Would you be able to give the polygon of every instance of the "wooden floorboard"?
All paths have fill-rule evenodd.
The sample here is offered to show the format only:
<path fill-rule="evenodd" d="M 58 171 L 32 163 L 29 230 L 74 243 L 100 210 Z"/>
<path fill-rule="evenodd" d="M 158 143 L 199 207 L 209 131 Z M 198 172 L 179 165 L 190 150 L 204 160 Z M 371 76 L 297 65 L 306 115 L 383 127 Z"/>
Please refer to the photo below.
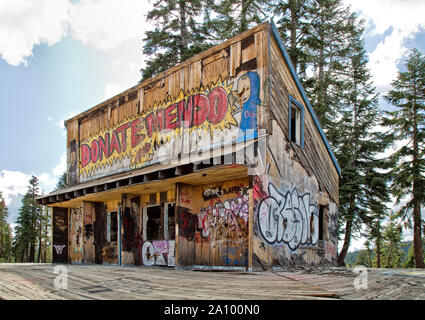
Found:
<path fill-rule="evenodd" d="M 17 300 L 54 300 L 58 299 L 79 300 L 115 300 L 119 299 L 142 300 L 180 300 L 191 299 L 214 300 L 220 299 L 229 300 L 291 300 L 309 299 L 313 300 L 330 299 L 425 299 L 425 276 L 414 276 L 383 274 L 383 270 L 370 270 L 368 280 L 368 289 L 356 290 L 353 284 L 356 274 L 349 271 L 334 271 L 324 270 L 312 273 L 308 271 L 286 272 L 204 272 L 163 268 L 106 266 L 100 265 L 67 265 L 68 288 L 56 290 L 54 286 L 54 280 L 58 275 L 53 272 L 56 265 L 46 264 L 0 264 L 0 299 Z"/>

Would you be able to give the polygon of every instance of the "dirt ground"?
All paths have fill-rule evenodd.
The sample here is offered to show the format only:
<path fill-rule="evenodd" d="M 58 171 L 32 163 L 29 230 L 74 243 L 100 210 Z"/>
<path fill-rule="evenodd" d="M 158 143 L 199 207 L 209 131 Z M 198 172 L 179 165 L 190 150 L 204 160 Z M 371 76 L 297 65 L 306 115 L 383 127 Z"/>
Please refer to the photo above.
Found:
<path fill-rule="evenodd" d="M 133 300 L 137 299 L 162 300 L 166 299 L 179 300 L 191 299 L 214 300 L 220 299 L 229 300 L 259 300 L 263 299 L 274 300 L 334 299 L 363 300 L 377 299 L 392 300 L 425 300 L 425 270 L 413 269 L 368 269 L 356 273 L 354 269 L 337 268 L 315 269 L 304 269 L 291 272 L 286 271 L 262 272 L 218 272 L 174 269 L 120 266 L 86 265 L 24 264 L 0 264 L 0 299 L 13 300 L 71 300 L 88 299 L 113 300 L 120 299 Z"/>

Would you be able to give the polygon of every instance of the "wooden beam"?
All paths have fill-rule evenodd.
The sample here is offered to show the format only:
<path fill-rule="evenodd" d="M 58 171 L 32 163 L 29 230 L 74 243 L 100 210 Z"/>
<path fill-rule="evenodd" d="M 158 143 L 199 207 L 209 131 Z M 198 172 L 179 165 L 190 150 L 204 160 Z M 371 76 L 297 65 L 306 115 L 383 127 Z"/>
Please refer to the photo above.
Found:
<path fill-rule="evenodd" d="M 159 171 L 159 179 L 163 179 L 162 180 L 174 177 L 175 175 L 175 169 L 173 168 L 165 170 L 163 170 Z"/>
<path fill-rule="evenodd" d="M 209 161 L 211 163 L 205 163 L 201 162 L 197 163 L 194 164 L 194 171 L 197 171 L 203 169 L 208 168 L 213 166 L 212 160 L 210 158 Z"/>
<path fill-rule="evenodd" d="M 80 190 L 75 190 L 74 193 L 74 198 L 79 197 L 83 195 L 83 193 L 82 189 L 78 189 Z"/>
<path fill-rule="evenodd" d="M 83 189 L 83 194 L 85 195 L 89 194 L 94 193 L 94 187 L 87 187 Z"/>
<path fill-rule="evenodd" d="M 149 173 L 144 175 L 144 179 L 143 182 L 153 181 L 155 180 L 159 180 L 159 171 L 154 171 L 156 172 Z"/>
<path fill-rule="evenodd" d="M 97 193 L 105 190 L 105 184 L 103 184 L 101 185 L 95 186 L 94 188 L 94 192 Z"/>
<path fill-rule="evenodd" d="M 188 174 L 193 173 L 194 168 L 194 164 L 193 163 L 189 163 L 184 165 L 176 167 L 175 171 L 175 175 L 178 176 L 184 175 Z"/>
<path fill-rule="evenodd" d="M 117 188 L 129 185 L 129 178 L 125 178 L 127 179 L 118 180 L 116 183 Z"/>
<path fill-rule="evenodd" d="M 129 181 L 130 186 L 131 185 L 140 183 L 144 181 L 144 175 L 138 175 L 140 176 L 131 177 Z"/>

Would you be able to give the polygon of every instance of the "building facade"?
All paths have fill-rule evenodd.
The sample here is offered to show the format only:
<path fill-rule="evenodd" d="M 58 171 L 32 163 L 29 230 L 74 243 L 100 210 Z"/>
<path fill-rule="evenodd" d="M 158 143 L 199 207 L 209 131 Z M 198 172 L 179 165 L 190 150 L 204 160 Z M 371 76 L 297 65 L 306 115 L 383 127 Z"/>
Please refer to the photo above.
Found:
<path fill-rule="evenodd" d="M 340 169 L 313 110 L 298 79 L 274 24 L 264 23 L 200 54 L 66 121 L 67 137 L 67 187 L 38 199 L 39 204 L 52 206 L 53 262 L 159 266 L 182 268 L 235 269 L 255 271 L 279 268 L 287 269 L 302 265 L 336 265 L 337 247 L 338 184 Z"/>

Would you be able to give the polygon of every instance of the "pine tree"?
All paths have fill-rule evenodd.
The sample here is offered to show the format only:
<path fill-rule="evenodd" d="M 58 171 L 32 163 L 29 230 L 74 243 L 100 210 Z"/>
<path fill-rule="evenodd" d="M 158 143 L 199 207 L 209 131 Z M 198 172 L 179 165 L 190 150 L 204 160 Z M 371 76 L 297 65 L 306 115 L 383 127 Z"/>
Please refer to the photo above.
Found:
<path fill-rule="evenodd" d="M 8 209 L 2 196 L 2 194 L 0 191 L 0 262 L 11 262 L 11 251 L 12 231 L 7 221 L 8 213 Z"/>
<path fill-rule="evenodd" d="M 58 180 L 57 185 L 56 183 L 55 191 L 65 188 L 67 185 L 67 174 L 65 171 L 60 177 Z"/>
<path fill-rule="evenodd" d="M 142 80 L 147 79 L 180 63 L 195 55 L 209 48 L 212 44 L 206 41 L 210 38 L 210 33 L 206 28 L 201 17 L 204 10 L 208 11 L 208 7 L 205 0 L 193 0 L 189 1 L 177 0 L 157 0 L 154 4 L 154 8 L 147 15 L 147 21 L 152 23 L 156 28 L 145 33 L 143 53 L 149 57 L 145 68 L 142 69 Z"/>
<path fill-rule="evenodd" d="M 310 30 L 308 38 L 305 40 L 308 45 L 307 49 L 309 53 L 309 64 L 307 67 L 312 75 L 307 76 L 303 84 L 311 101 L 319 120 L 331 143 L 333 142 L 334 127 L 333 124 L 337 120 L 340 107 L 340 103 L 344 89 L 345 81 L 344 75 L 346 68 L 351 62 L 348 55 L 352 50 L 351 44 L 353 39 L 357 34 L 356 22 L 357 16 L 344 6 L 342 0 L 315 0 L 309 8 L 310 20 Z"/>
<path fill-rule="evenodd" d="M 361 250 L 358 254 L 355 262 L 355 266 L 364 266 L 368 268 L 372 267 L 371 262 L 371 258 L 369 253 L 368 250 Z"/>
<path fill-rule="evenodd" d="M 384 230 L 383 236 L 382 261 L 382 267 L 387 268 L 400 268 L 403 254 L 401 247 L 402 228 L 400 224 L 396 220 L 396 215 L 391 215 L 389 221 Z"/>
<path fill-rule="evenodd" d="M 38 178 L 33 175 L 29 182 L 28 189 L 22 200 L 22 205 L 19 211 L 13 244 L 15 258 L 21 262 L 35 262 L 35 257 L 36 245 L 38 238 L 38 232 L 39 228 L 37 228 L 41 210 L 41 206 L 36 203 L 36 198 L 40 195 L 39 193 Z"/>
<path fill-rule="evenodd" d="M 314 0 L 290 0 L 282 1 L 273 1 L 270 8 L 273 14 L 277 16 L 278 20 L 276 22 L 277 28 L 282 39 L 287 49 L 293 65 L 299 76 L 301 81 L 305 80 L 306 75 L 305 74 L 307 66 L 312 62 L 312 57 L 309 52 L 308 47 L 308 42 L 309 36 L 312 32 L 311 28 L 313 17 L 312 4 Z"/>
<path fill-rule="evenodd" d="M 385 99 L 395 107 L 395 111 L 386 111 L 387 116 L 384 121 L 384 125 L 390 128 L 389 136 L 396 142 L 403 144 L 391 157 L 395 167 L 391 170 L 392 177 L 391 186 L 392 192 L 396 199 L 396 204 L 400 204 L 406 195 L 410 195 L 411 199 L 404 204 L 398 212 L 400 217 L 409 223 L 413 219 L 415 264 L 417 268 L 425 268 L 423 249 L 421 244 L 422 238 L 422 232 L 421 207 L 425 202 L 425 111 L 425 56 L 415 48 L 410 55 L 406 66 L 408 70 L 399 73 L 397 79 L 392 82 L 392 87 Z"/>
<path fill-rule="evenodd" d="M 220 0 L 216 1 L 209 1 L 208 3 L 211 10 L 215 13 L 215 17 L 209 20 L 207 25 L 208 25 L 215 36 L 217 40 L 226 40 L 255 26 L 267 20 L 269 16 L 268 7 L 268 1 L 264 0 Z"/>
<path fill-rule="evenodd" d="M 334 123 L 334 150 L 341 168 L 339 221 L 344 227 L 344 242 L 338 260 L 338 265 L 343 265 L 345 257 L 348 251 L 353 233 L 359 233 L 364 225 L 375 226 L 371 223 L 374 215 L 378 215 L 380 222 L 385 215 L 385 202 L 390 201 L 386 184 L 387 178 L 385 174 L 381 173 L 381 169 L 386 169 L 388 165 L 385 161 L 377 159 L 377 155 L 385 150 L 388 144 L 384 135 L 373 130 L 381 120 L 381 116 L 378 106 L 378 97 L 371 83 L 371 77 L 367 67 L 367 58 L 362 37 L 363 30 L 359 24 L 353 32 L 351 40 L 351 50 L 347 55 L 344 70 L 340 72 L 340 78 L 344 79 L 343 90 L 340 94 L 340 120 Z"/>

